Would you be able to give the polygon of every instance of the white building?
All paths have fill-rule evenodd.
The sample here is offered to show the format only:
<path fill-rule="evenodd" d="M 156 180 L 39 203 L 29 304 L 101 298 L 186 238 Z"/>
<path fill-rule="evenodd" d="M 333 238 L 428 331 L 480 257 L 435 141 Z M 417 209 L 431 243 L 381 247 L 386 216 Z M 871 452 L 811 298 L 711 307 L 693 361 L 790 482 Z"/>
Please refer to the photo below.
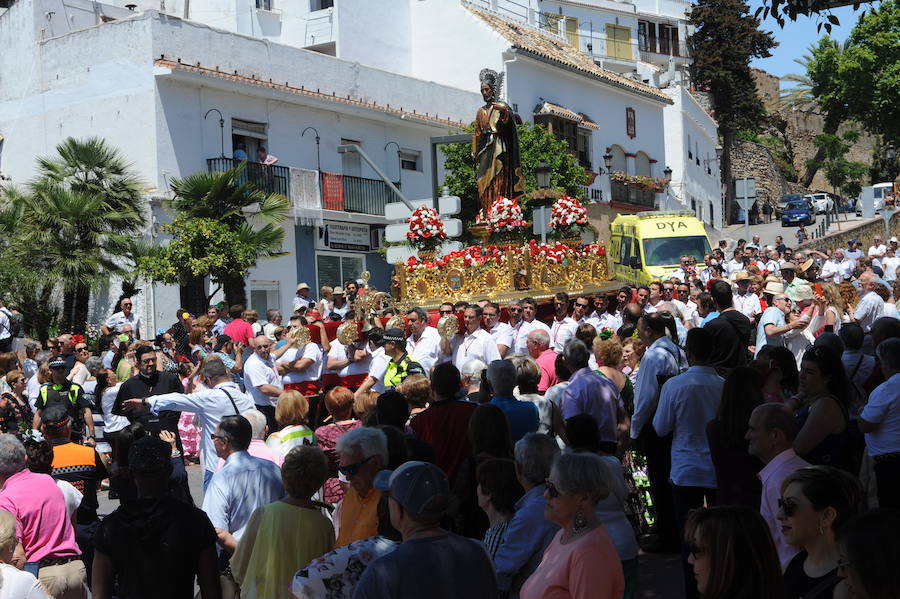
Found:
<path fill-rule="evenodd" d="M 248 174 L 270 190 L 285 193 L 292 200 L 294 221 L 286 226 L 285 257 L 262 262 L 247 276 L 249 304 L 261 313 L 271 306 L 289 310 L 296 283 L 337 284 L 366 268 L 379 288 L 387 288 L 391 268 L 377 253 L 385 203 L 397 199 L 358 153 L 337 153 L 338 146 L 356 143 L 411 200 L 433 196 L 430 137 L 459 133 L 483 102 L 478 91 L 478 70 L 486 67 L 505 73 L 504 96 L 524 120 L 545 124 L 566 141 L 590 173 L 606 170 L 602 156 L 612 156 L 612 171 L 660 178 L 667 163 L 666 110 L 676 99 L 657 88 L 661 76 L 674 73 L 671 55 L 645 77 L 621 65 L 623 55 L 598 57 L 601 47 L 587 41 L 602 21 L 579 18 L 577 48 L 559 28 L 546 19 L 550 4 L 533 2 L 522 19 L 489 2 L 460 3 L 455 0 L 307 0 L 281 5 L 282 0 L 115 0 L 109 5 L 85 0 L 0 0 L 11 7 L 0 18 L 4 51 L 0 58 L 0 171 L 20 185 L 33 176 L 36 156 L 49 155 L 64 137 L 103 137 L 130 159 L 146 184 L 155 223 L 149 235 L 159 242 L 159 225 L 170 217 L 160 208 L 173 178 L 231 167 L 234 151 L 242 146 L 252 156 L 259 145 L 280 159 L 274 168 L 253 167 Z M 589 198 L 616 202 L 624 211 L 657 207 L 664 195 L 613 185 L 603 171 L 589 184 Z M 179 289 L 157 285 L 135 300 L 153 329 L 171 324 L 179 299 Z M 639 5 L 604 1 L 562 3 L 562 9 L 596 5 L 632 13 L 634 28 L 640 28 Z M 94 319 L 106 314 L 118 291 L 97 298 Z M 685 5 L 673 0 L 655 0 L 667 7 Z M 642 70 L 641 51 L 634 50 L 634 63 Z M 674 48 L 674 28 L 666 33 Z"/>

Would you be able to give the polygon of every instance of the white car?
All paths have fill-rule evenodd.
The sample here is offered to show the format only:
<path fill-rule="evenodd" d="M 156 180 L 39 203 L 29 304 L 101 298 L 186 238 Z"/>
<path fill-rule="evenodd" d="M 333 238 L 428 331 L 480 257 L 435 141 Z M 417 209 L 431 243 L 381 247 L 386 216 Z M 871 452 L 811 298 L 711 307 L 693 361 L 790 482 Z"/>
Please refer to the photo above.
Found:
<path fill-rule="evenodd" d="M 817 214 L 824 214 L 833 210 L 833 200 L 825 193 L 816 193 L 812 194 L 804 195 L 804 199 L 807 199 L 811 201 Z"/>

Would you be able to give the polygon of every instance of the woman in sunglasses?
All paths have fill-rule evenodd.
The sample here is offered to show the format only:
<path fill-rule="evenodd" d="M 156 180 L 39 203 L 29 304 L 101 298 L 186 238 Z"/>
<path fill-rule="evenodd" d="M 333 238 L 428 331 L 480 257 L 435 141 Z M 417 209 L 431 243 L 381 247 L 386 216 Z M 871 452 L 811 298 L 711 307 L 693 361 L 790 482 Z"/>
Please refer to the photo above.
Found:
<path fill-rule="evenodd" d="M 520 592 L 521 599 L 536 599 L 548 596 L 563 598 L 620 599 L 624 593 L 624 580 L 621 562 L 605 526 L 596 516 L 596 503 L 610 494 L 610 484 L 606 477 L 607 471 L 600 457 L 589 453 L 568 453 L 558 456 L 545 483 L 544 496 L 546 500 L 545 517 L 560 526 L 560 530 L 555 536 L 545 552 L 540 565 L 526 581 Z"/>
<path fill-rule="evenodd" d="M 709 508 L 700 508 L 691 513 L 685 526 L 685 542 L 700 594 L 703 599 L 783 599 L 787 597 L 777 554 L 767 526 L 757 510 L 744 506 L 722 506 Z"/>
<path fill-rule="evenodd" d="M 858 510 L 862 496 L 861 485 L 854 477 L 838 469 L 825 466 L 815 466 L 798 470 L 786 478 L 782 484 L 778 518 L 781 524 L 785 542 L 802 550 L 785 566 L 784 577 L 790 599 L 830 599 L 840 579 L 838 572 L 839 552 L 836 533 Z"/>

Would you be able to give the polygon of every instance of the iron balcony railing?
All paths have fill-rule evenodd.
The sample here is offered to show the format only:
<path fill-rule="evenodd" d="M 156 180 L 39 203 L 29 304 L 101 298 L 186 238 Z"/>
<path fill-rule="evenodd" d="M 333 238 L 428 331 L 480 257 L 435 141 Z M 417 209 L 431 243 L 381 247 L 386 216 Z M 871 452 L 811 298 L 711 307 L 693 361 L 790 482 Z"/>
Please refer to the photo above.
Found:
<path fill-rule="evenodd" d="M 276 165 L 265 165 L 248 161 L 240 179 L 241 183 L 248 182 L 252 183 L 261 190 L 267 193 L 277 193 L 290 198 L 290 183 L 289 168 Z M 240 165 L 241 161 L 229 158 L 207 158 L 208 172 L 224 172 Z"/>
<path fill-rule="evenodd" d="M 355 176 L 321 172 L 321 185 L 323 193 L 323 207 L 327 209 L 383 216 L 385 211 L 385 204 L 396 201 L 396 196 L 384 181 Z M 400 182 L 394 182 L 395 187 L 400 188 Z"/>
<path fill-rule="evenodd" d="M 656 207 L 655 198 L 655 192 L 643 189 L 633 186 L 629 186 L 615 182 L 611 182 L 611 189 L 612 201 L 652 209 Z"/>

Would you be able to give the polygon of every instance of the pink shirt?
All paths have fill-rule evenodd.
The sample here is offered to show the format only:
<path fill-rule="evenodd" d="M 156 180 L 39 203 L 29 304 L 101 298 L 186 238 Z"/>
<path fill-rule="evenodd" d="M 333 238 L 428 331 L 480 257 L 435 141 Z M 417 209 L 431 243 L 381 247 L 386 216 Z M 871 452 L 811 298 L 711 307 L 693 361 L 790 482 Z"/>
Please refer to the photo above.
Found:
<path fill-rule="evenodd" d="M 284 458 L 280 453 L 275 451 L 266 445 L 265 441 L 258 439 L 252 439 L 247 451 L 249 455 L 256 458 L 270 461 L 280 468 L 282 466 Z M 215 471 L 221 470 L 225 464 L 225 460 L 219 458 L 218 464 Z"/>
<path fill-rule="evenodd" d="M 563 530 L 558 532 L 546 550 L 539 566 L 526 581 L 520 592 L 520 599 L 620 599 L 624 593 L 624 577 L 620 559 L 610 539 L 605 526 L 601 526 L 566 545 L 559 543 Z"/>
<path fill-rule="evenodd" d="M 793 449 L 789 448 L 776 456 L 757 474 L 762 483 L 760 512 L 770 529 L 782 567 L 784 567 L 799 552 L 799 548 L 787 544 L 782 533 L 781 524 L 777 519 L 778 509 L 778 500 L 781 496 L 781 487 L 784 480 L 796 470 L 810 466 L 810 464 L 798 456 Z"/>
<path fill-rule="evenodd" d="M 538 387 L 538 391 L 542 393 L 552 386 L 559 382 L 556 376 L 555 369 L 555 363 L 557 355 L 552 349 L 548 348 L 542 352 L 536 361 L 541 370 L 541 378 Z"/>
<path fill-rule="evenodd" d="M 51 477 L 45 474 L 36 474 L 26 469 L 9 477 L 0 492 L 0 507 L 14 515 L 16 519 L 16 535 L 23 545 L 27 562 L 35 562 L 47 557 L 64 557 L 80 555 L 81 552 L 76 542 L 73 528 L 62 492 Z"/>
<path fill-rule="evenodd" d="M 233 320 L 225 326 L 223 333 L 229 336 L 234 342 L 246 345 L 248 344 L 248 340 L 255 336 L 252 325 L 246 321 L 240 318 Z"/>

